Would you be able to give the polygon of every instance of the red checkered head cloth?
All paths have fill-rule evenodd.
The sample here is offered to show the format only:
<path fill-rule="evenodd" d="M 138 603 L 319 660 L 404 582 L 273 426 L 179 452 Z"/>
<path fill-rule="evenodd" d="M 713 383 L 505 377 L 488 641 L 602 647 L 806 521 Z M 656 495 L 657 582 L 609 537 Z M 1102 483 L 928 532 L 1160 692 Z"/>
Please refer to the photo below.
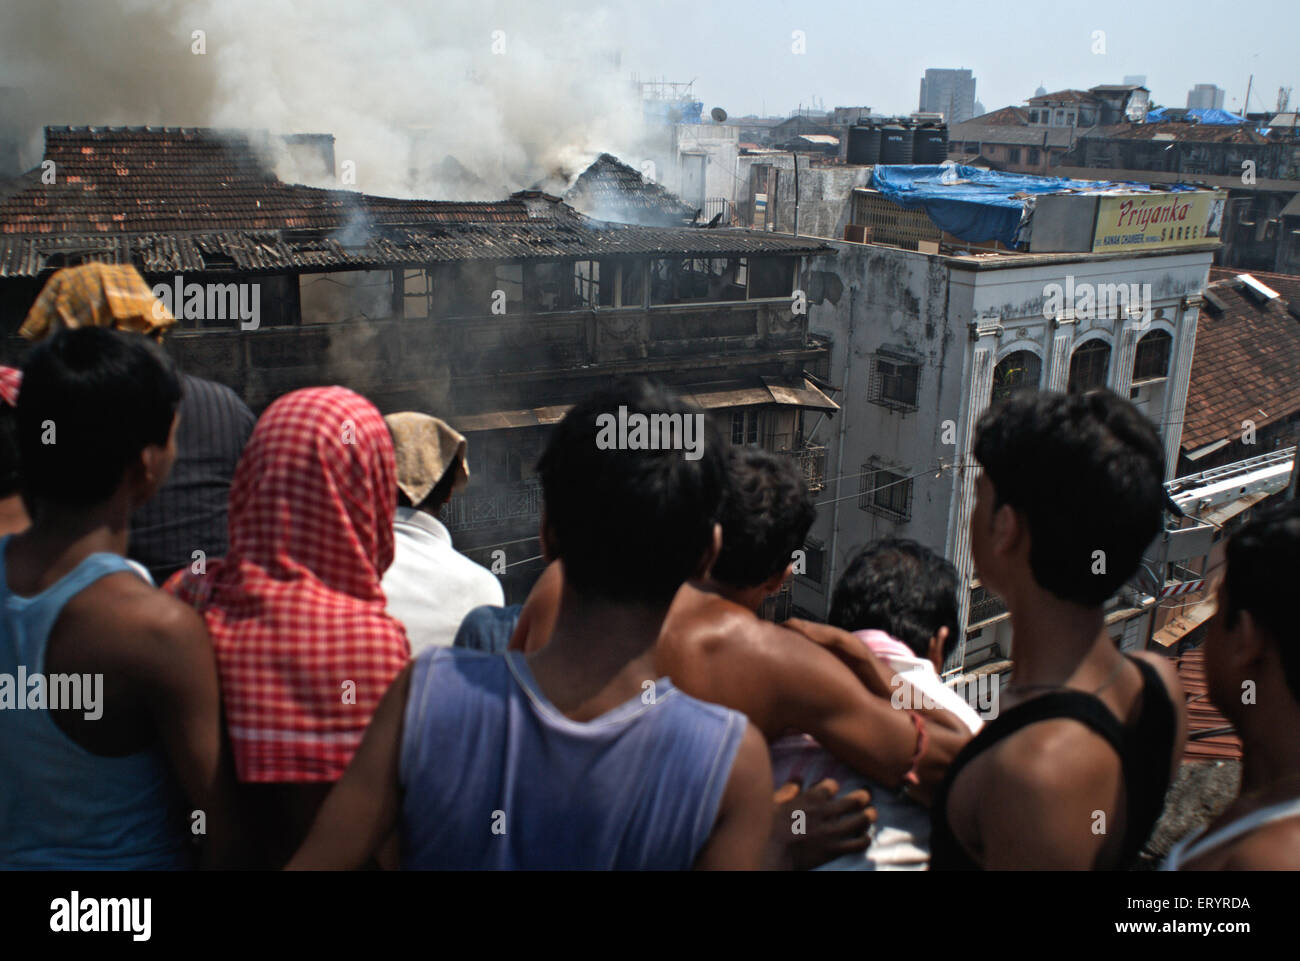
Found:
<path fill-rule="evenodd" d="M 11 407 L 16 407 L 19 390 L 21 384 L 22 372 L 18 369 L 6 366 L 0 366 L 0 398 L 3 402 Z"/>
<path fill-rule="evenodd" d="M 256 425 L 232 480 L 229 515 L 230 547 L 227 558 L 175 575 L 165 587 L 198 608 L 207 622 L 217 656 L 225 708 L 240 781 L 261 782 L 325 782 L 337 780 L 349 762 L 384 691 L 410 657 L 403 625 L 388 615 L 380 580 L 394 556 L 393 524 L 397 492 L 394 448 L 385 423 L 370 401 L 341 387 L 298 390 L 273 402 Z"/>

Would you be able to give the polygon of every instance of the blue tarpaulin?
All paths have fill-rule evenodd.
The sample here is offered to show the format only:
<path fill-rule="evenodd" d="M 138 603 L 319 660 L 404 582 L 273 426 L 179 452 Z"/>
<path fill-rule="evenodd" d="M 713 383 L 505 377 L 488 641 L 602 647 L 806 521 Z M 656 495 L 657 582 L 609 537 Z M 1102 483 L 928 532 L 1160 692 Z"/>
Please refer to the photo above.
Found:
<path fill-rule="evenodd" d="M 1238 125 L 1247 123 L 1247 119 L 1220 109 L 1198 108 L 1190 108 L 1183 110 L 1176 108 L 1158 108 L 1148 112 L 1146 116 L 1146 122 L 1153 123 L 1172 121 L 1195 118 L 1196 122 L 1213 125 Z M 1175 112 L 1176 116 L 1170 116 L 1171 112 Z"/>
<path fill-rule="evenodd" d="M 1019 234 L 1029 198 L 1035 195 L 1069 192 L 1094 192 L 1119 189 L 1149 191 L 1150 185 L 1136 183 L 1080 180 L 993 171 L 964 165 L 946 164 L 942 165 L 878 165 L 873 168 L 872 186 L 893 202 L 907 209 L 922 208 L 936 226 L 961 240 L 973 243 L 996 240 L 1012 248 L 1020 239 Z M 1170 190 L 1195 189 L 1179 185 L 1171 185 Z"/>

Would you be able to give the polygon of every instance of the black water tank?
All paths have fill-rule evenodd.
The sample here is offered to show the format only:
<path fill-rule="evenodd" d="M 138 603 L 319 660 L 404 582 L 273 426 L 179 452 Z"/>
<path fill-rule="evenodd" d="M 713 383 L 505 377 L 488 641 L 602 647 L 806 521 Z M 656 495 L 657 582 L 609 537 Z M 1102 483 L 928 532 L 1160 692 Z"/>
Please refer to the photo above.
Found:
<path fill-rule="evenodd" d="M 882 138 L 879 162 L 883 164 L 911 164 L 913 156 L 913 136 L 911 130 L 897 124 L 890 124 L 883 127 L 881 133 Z"/>
<path fill-rule="evenodd" d="M 914 162 L 918 164 L 942 164 L 947 158 L 947 141 L 946 128 L 933 125 L 926 125 L 915 129 L 914 134 L 913 154 Z"/>
<path fill-rule="evenodd" d="M 879 126 L 873 124 L 869 125 L 857 125 L 850 128 L 847 162 L 853 164 L 873 165 L 879 162 L 881 143 L 881 130 Z"/>

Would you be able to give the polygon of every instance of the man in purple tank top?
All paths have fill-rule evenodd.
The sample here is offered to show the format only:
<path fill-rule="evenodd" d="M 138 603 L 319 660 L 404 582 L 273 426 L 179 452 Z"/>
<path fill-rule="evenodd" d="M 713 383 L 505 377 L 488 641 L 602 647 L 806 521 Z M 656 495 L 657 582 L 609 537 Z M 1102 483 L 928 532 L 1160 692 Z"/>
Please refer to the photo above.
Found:
<path fill-rule="evenodd" d="M 670 603 L 682 583 L 707 571 L 719 549 L 721 534 L 715 519 L 723 490 L 725 443 L 701 411 L 644 382 L 631 381 L 600 391 L 577 406 L 554 429 L 538 467 L 544 494 L 541 537 L 547 559 L 563 559 L 566 575 L 551 643 L 534 654 L 491 655 L 458 649 L 428 651 L 399 675 L 379 706 L 353 762 L 331 793 L 290 868 L 360 867 L 397 828 L 405 867 L 751 869 L 760 867 L 773 816 L 771 771 L 764 737 L 742 714 L 687 697 L 656 671 L 655 646 Z"/>

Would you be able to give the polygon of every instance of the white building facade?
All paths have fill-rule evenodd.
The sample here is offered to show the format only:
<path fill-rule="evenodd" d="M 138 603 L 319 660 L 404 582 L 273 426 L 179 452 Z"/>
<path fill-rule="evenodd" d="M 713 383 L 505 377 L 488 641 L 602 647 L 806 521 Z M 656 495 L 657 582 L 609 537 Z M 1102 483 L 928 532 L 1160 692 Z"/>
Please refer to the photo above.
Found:
<path fill-rule="evenodd" d="M 1161 429 L 1170 476 L 1176 464 L 1200 301 L 1214 248 L 1135 254 L 927 254 L 881 245 L 835 242 L 835 256 L 813 259 L 800 284 L 808 292 L 810 331 L 832 341 L 830 369 L 818 372 L 836 388 L 841 409 L 835 417 L 805 423 L 809 442 L 828 446 L 827 480 L 807 547 L 809 563 L 792 587 L 793 605 L 818 617 L 827 612 L 834 583 L 858 548 L 887 535 L 911 538 L 941 552 L 955 564 L 962 579 L 961 613 L 967 634 L 947 668 L 951 670 L 1011 656 L 1009 624 L 998 600 L 985 596 L 972 570 L 969 529 L 976 471 L 971 452 L 974 424 L 993 399 L 1020 387 L 1060 390 L 1104 385 L 1137 403 Z M 1142 630 L 1132 617 L 1115 616 L 1116 633 Z M 1120 286 L 1139 295 L 1120 304 L 1113 295 Z"/>

